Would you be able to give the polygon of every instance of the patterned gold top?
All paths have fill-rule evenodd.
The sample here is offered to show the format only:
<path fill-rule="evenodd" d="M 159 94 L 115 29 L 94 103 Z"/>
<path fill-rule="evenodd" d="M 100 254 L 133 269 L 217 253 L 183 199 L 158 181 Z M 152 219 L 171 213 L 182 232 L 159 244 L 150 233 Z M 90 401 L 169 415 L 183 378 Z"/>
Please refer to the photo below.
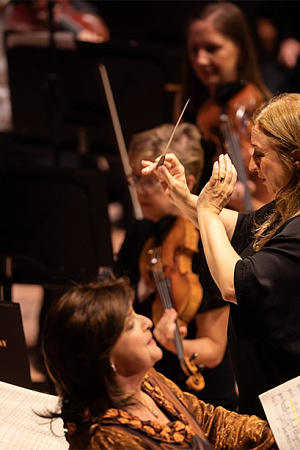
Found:
<path fill-rule="evenodd" d="M 153 384 L 149 378 L 149 374 L 147 374 L 144 379 L 142 386 L 142 390 L 149 394 L 162 411 L 170 418 L 170 422 L 166 423 L 159 423 L 156 419 L 143 421 L 133 414 L 125 410 L 112 408 L 106 411 L 101 418 L 101 424 L 106 425 L 121 425 L 140 432 L 160 442 L 172 443 L 179 443 L 184 444 L 189 447 L 192 442 L 192 436 L 195 434 L 184 415 L 176 410 L 174 406 L 165 396 L 159 386 Z M 94 422 L 94 418 L 90 415 L 88 408 L 83 415 L 82 423 Z M 68 423 L 67 428 L 69 437 L 77 431 L 76 423 Z"/>
<path fill-rule="evenodd" d="M 149 375 L 146 375 L 142 387 L 142 389 L 150 395 L 159 407 L 171 419 L 169 423 L 161 423 L 154 419 L 154 420 L 141 421 L 139 418 L 132 414 L 123 410 L 113 409 L 109 409 L 102 418 L 102 424 L 108 423 L 121 424 L 140 431 L 161 442 L 171 442 L 182 443 L 185 441 L 189 446 L 191 443 L 191 439 L 194 433 L 183 414 L 179 413 L 171 402 L 166 399 L 162 391 L 158 386 L 154 386 L 149 379 Z"/>
<path fill-rule="evenodd" d="M 191 448 L 201 450 L 216 449 L 238 450 L 253 449 L 260 450 L 277 449 L 272 433 L 267 423 L 255 416 L 241 415 L 220 407 L 215 408 L 211 405 L 204 403 L 192 394 L 184 393 L 171 381 L 152 369 L 145 377 L 142 387 L 152 398 L 170 420 L 168 423 L 161 423 L 156 420 L 141 421 L 136 415 L 124 410 L 112 408 L 106 411 L 102 416 L 92 417 L 87 409 L 84 413 L 81 426 L 77 429 L 74 423 L 67 423 L 69 445 L 71 450 L 77 449 L 138 450 L 146 449 L 157 450 L 165 450 Z"/>

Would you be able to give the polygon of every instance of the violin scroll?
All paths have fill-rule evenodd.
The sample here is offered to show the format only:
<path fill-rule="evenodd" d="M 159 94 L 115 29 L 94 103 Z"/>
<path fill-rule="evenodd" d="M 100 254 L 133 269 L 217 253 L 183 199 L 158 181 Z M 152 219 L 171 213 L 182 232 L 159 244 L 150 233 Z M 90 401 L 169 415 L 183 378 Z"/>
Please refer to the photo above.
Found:
<path fill-rule="evenodd" d="M 186 383 L 187 387 L 192 390 L 194 391 L 198 391 L 202 390 L 205 386 L 205 382 L 203 377 L 201 373 L 200 372 L 196 372 L 198 373 L 192 375 L 187 378 Z"/>
<path fill-rule="evenodd" d="M 181 367 L 183 371 L 187 377 L 186 384 L 188 388 L 194 391 L 198 391 L 202 390 L 205 386 L 205 381 L 203 376 L 200 371 L 200 367 L 193 362 L 193 360 L 198 355 L 195 353 L 189 358 L 185 357 L 184 361 L 181 361 Z"/>

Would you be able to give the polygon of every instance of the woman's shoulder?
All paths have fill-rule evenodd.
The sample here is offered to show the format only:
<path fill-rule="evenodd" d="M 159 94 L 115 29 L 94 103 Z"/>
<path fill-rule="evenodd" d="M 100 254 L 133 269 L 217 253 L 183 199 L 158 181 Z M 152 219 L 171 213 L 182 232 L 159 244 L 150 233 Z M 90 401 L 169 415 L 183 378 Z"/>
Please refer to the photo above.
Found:
<path fill-rule="evenodd" d="M 281 234 L 280 235 L 288 236 L 296 238 L 300 238 L 300 215 L 298 215 L 288 220 L 280 227 L 275 235 Z"/>

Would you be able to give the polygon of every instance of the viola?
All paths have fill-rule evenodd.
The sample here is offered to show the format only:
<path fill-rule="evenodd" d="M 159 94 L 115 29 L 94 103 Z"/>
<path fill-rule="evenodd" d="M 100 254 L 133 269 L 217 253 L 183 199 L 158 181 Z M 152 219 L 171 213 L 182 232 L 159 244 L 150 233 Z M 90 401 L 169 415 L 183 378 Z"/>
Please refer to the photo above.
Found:
<path fill-rule="evenodd" d="M 257 88 L 252 84 L 241 81 L 222 86 L 217 91 L 215 98 L 207 100 L 200 109 L 197 115 L 196 122 L 205 140 L 213 141 L 217 149 L 216 157 L 223 152 L 228 153 L 237 170 L 238 178 L 245 186 L 245 197 L 244 202 L 245 210 L 252 210 L 252 202 L 247 181 L 251 177 L 248 168 L 251 156 L 250 151 L 251 147 L 250 140 L 250 118 L 254 111 L 263 101 L 263 96 Z"/>
<path fill-rule="evenodd" d="M 205 382 L 199 367 L 192 361 L 196 355 L 189 359 L 185 357 L 178 323 L 186 325 L 195 317 L 201 304 L 203 292 L 198 275 L 192 272 L 192 260 L 194 253 L 198 251 L 198 245 L 199 235 L 193 224 L 183 217 L 174 217 L 171 229 L 164 230 L 165 234 L 155 238 L 149 238 L 142 251 L 139 262 L 141 274 L 147 284 L 155 289 L 156 295 L 152 307 L 152 320 L 155 325 L 158 321 L 166 308 L 175 308 L 178 314 L 174 339 L 178 359 L 183 371 L 187 377 L 186 383 L 189 388 L 197 391 L 204 388 Z"/>
<path fill-rule="evenodd" d="M 192 271 L 192 262 L 194 254 L 198 252 L 199 233 L 191 222 L 183 216 L 171 216 L 166 219 L 166 225 L 162 231 L 157 235 L 148 239 L 145 244 L 140 255 L 139 265 L 140 273 L 147 285 L 156 290 L 156 285 L 152 271 L 153 267 L 151 261 L 152 253 L 155 247 L 161 246 L 161 254 L 162 266 L 165 277 L 169 279 L 171 284 L 172 298 L 173 306 L 177 311 L 180 324 L 186 325 L 194 318 L 197 313 L 202 300 L 203 292 L 202 287 L 199 280 L 199 276 Z M 162 315 L 164 310 L 160 297 L 158 291 L 152 306 L 152 320 L 155 325 Z"/>

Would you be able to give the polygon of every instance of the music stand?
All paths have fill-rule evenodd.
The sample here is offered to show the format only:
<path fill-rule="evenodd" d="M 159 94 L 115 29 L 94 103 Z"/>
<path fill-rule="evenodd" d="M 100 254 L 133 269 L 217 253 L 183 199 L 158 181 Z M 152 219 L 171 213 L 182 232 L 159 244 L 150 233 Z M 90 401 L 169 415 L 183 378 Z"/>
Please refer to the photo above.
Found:
<path fill-rule="evenodd" d="M 53 141 L 52 124 L 55 123 L 56 132 L 53 161 L 59 161 L 59 155 L 66 149 L 71 149 L 84 156 L 81 161 L 92 162 L 101 154 L 107 159 L 111 173 L 109 180 L 109 194 L 112 201 L 118 200 L 124 204 L 124 223 L 131 221 L 134 215 L 126 181 L 124 168 L 122 164 L 105 92 L 99 72 L 99 64 L 106 66 L 126 146 L 127 148 L 132 135 L 166 122 L 172 122 L 173 92 L 171 88 L 173 77 L 173 58 L 170 51 L 157 47 L 111 41 L 101 44 L 75 42 L 73 34 L 66 32 L 54 32 L 55 51 L 54 55 L 50 32 L 6 32 L 5 41 L 11 99 L 13 128 L 12 133 L 14 141 L 52 147 Z M 55 58 L 55 83 L 49 81 L 49 71 L 53 70 L 53 58 Z"/>
<path fill-rule="evenodd" d="M 98 68 L 101 63 L 105 65 L 110 81 L 126 144 L 133 134 L 153 127 L 165 122 L 172 122 L 172 108 L 173 94 L 168 87 L 172 81 L 171 52 L 161 48 L 111 41 L 101 44 L 75 42 L 72 34 L 58 31 L 55 35 L 55 83 L 59 133 L 58 142 L 63 147 L 80 147 L 103 154 L 118 155 L 118 151 L 105 94 Z M 52 66 L 52 50 L 49 46 L 49 32 L 28 33 L 8 32 L 5 36 L 5 46 L 7 59 L 12 108 L 13 136 L 18 140 L 47 144 L 50 135 L 49 126 L 50 121 L 49 110 L 49 71 Z"/>
<path fill-rule="evenodd" d="M 48 289 L 68 287 L 74 282 L 85 282 L 96 278 L 100 266 L 111 266 L 113 261 L 109 219 L 107 209 L 107 190 L 105 173 L 94 171 L 76 170 L 48 167 L 2 167 L 0 171 L 0 187 L 1 191 L 0 204 L 2 216 L 0 223 L 0 256 L 4 269 L 2 283 L 5 294 L 5 300 L 11 300 L 11 283 L 39 284 Z"/>
<path fill-rule="evenodd" d="M 0 380 L 8 383 L 17 385 L 25 388 L 32 389 L 33 387 L 30 375 L 30 368 L 24 332 L 23 327 L 20 307 L 19 303 L 7 301 L 0 301 Z"/>

